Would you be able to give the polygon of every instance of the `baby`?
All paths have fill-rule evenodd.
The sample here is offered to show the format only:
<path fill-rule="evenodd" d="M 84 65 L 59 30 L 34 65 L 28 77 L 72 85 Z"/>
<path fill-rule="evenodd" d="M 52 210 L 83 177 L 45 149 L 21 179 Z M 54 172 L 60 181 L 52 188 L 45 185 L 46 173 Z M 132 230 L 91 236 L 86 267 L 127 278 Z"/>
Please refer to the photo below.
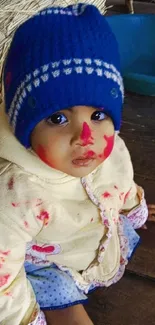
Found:
<path fill-rule="evenodd" d="M 135 230 L 144 224 L 148 216 L 148 211 L 144 197 L 143 189 L 134 184 L 132 163 L 127 148 L 117 133 L 120 129 L 123 100 L 124 95 L 117 42 L 106 20 L 94 6 L 81 4 L 63 8 L 47 8 L 29 19 L 18 28 L 13 39 L 5 61 L 3 78 L 4 90 L 4 104 L 1 108 L 0 133 L 0 265 L 0 324 L 7 325 L 63 325 L 91 325 L 92 322 L 86 313 L 83 306 L 87 299 L 87 293 L 99 287 L 107 287 L 116 282 L 122 277 L 127 263 L 139 241 L 139 237 Z"/>

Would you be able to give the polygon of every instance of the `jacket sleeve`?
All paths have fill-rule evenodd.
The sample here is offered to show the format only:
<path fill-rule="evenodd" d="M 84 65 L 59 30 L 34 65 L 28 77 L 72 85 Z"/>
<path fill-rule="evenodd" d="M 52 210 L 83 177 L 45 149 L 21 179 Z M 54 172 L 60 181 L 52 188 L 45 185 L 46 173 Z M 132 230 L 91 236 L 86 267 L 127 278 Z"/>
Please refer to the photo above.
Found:
<path fill-rule="evenodd" d="M 40 322 L 35 320 L 40 319 L 41 312 L 36 300 L 32 287 L 26 276 L 24 265 L 26 248 L 26 244 L 30 242 L 34 238 L 35 238 L 44 227 L 44 223 L 38 216 L 42 210 L 42 205 L 34 203 L 38 194 L 35 188 L 31 189 L 28 182 L 20 175 L 19 180 L 16 180 L 15 185 L 15 192 L 12 188 L 12 177 L 8 176 L 0 177 L 1 184 L 0 203 L 0 324 L 3 325 L 38 325 Z M 5 190 L 9 186 L 11 190 Z"/>
<path fill-rule="evenodd" d="M 128 192 L 126 194 L 125 192 L 124 204 L 123 208 L 121 212 L 122 214 L 126 215 L 126 216 L 131 223 L 134 229 L 137 229 L 142 227 L 145 223 L 148 217 L 148 210 L 146 202 L 144 195 L 144 190 L 133 181 L 131 186 Z"/>
<path fill-rule="evenodd" d="M 31 241 L 31 236 L 26 232 L 20 228 L 10 220 L 8 221 L 7 216 L 0 211 L 0 274 L 0 325 L 17 325 L 19 324 L 26 325 L 33 321 L 36 317 L 39 311 L 39 307 L 36 302 L 34 293 L 30 284 L 26 277 L 24 265 L 26 242 Z"/>

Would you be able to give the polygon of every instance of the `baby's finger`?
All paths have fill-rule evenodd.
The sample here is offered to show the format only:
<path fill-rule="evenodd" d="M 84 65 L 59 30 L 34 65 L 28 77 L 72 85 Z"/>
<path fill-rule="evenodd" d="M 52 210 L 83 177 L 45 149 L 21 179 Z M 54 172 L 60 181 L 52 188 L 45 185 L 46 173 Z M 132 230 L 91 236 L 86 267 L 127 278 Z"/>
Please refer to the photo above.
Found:
<path fill-rule="evenodd" d="M 145 223 L 141 228 L 142 229 L 147 230 L 148 229 Z"/>
<path fill-rule="evenodd" d="M 155 211 L 149 210 L 148 211 L 148 215 L 154 217 L 155 217 Z"/>
<path fill-rule="evenodd" d="M 155 215 L 150 213 L 149 213 L 147 221 L 151 221 L 155 222 Z"/>
<path fill-rule="evenodd" d="M 155 210 L 155 205 L 153 204 L 148 204 L 148 208 L 151 209 Z"/>

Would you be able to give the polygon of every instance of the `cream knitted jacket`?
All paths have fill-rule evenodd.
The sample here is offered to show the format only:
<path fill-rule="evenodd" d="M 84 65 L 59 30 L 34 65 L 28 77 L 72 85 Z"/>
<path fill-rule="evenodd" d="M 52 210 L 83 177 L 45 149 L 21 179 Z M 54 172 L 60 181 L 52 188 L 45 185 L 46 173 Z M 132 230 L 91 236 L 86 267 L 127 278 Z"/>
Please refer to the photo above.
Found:
<path fill-rule="evenodd" d="M 9 128 L 1 108 L 0 129 L 0 261 L 0 325 L 26 325 L 35 320 L 39 311 L 39 307 L 36 303 L 35 296 L 31 286 L 25 275 L 24 260 L 46 266 L 53 262 L 61 269 L 70 273 L 77 285 L 87 293 L 92 283 L 102 286 L 108 286 L 117 281 L 123 274 L 127 260 L 127 246 L 119 216 L 122 210 L 126 210 L 127 217 L 135 228 L 141 227 L 147 219 L 147 210 L 142 189 L 136 186 L 133 180 L 133 170 L 131 160 L 127 149 L 122 139 L 117 134 L 113 151 L 110 157 L 93 172 L 88 176 L 81 179 L 70 176 L 55 170 L 45 164 L 32 152 L 27 150 L 19 144 Z"/>

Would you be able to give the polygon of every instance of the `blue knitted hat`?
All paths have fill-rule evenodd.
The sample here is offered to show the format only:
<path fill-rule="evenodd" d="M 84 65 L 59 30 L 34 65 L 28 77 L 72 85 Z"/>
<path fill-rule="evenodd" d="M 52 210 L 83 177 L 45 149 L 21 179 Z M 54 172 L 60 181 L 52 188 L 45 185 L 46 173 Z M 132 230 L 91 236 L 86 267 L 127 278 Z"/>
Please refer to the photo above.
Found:
<path fill-rule="evenodd" d="M 64 8 L 57 7 L 53 8 L 48 8 L 40 12 L 21 25 L 17 30 L 12 41 L 6 60 L 4 71 L 4 85 L 6 112 L 15 135 L 22 144 L 26 147 L 30 147 L 30 135 L 35 126 L 43 119 L 48 117 L 55 112 L 67 108 L 80 105 L 92 106 L 100 108 L 103 107 L 105 112 L 112 118 L 116 130 L 120 129 L 121 114 L 123 99 L 123 85 L 122 78 L 120 74 L 120 62 L 117 43 L 115 38 L 105 18 L 101 14 L 95 6 L 82 4 L 78 4 Z"/>

